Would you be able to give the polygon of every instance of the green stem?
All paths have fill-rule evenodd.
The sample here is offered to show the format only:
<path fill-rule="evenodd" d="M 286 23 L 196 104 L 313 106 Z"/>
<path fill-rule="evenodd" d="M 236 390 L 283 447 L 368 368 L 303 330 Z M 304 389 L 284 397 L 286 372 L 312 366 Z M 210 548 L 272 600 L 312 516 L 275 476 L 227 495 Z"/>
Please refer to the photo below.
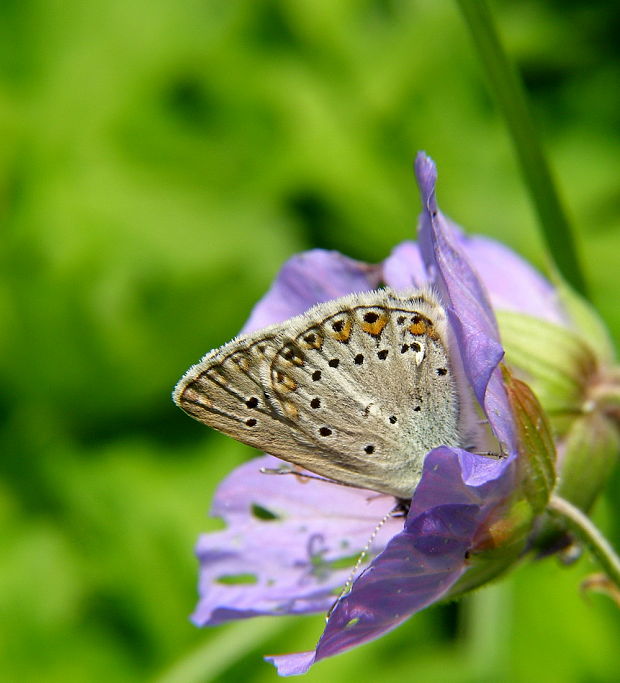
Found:
<path fill-rule="evenodd" d="M 466 596 L 460 604 L 463 621 L 463 642 L 467 668 L 474 681 L 497 681 L 502 679 L 502 674 L 506 669 L 510 653 L 510 627 L 512 615 L 512 607 L 513 589 L 511 583 L 503 581 L 490 584 L 483 590 L 473 592 Z"/>
<path fill-rule="evenodd" d="M 486 0 L 457 0 L 476 47 L 495 99 L 506 121 L 529 193 L 537 212 L 547 247 L 557 268 L 566 281 L 581 293 L 585 293 L 585 284 L 578 258 L 571 226 L 564 211 L 538 136 L 521 81 L 503 48 Z"/>
<path fill-rule="evenodd" d="M 563 498 L 553 495 L 548 504 L 548 509 L 550 513 L 561 518 L 572 533 L 588 547 L 609 579 L 620 589 L 620 559 L 610 544 L 587 516 L 578 508 Z"/>
<path fill-rule="evenodd" d="M 153 683 L 207 683 L 214 680 L 222 680 L 223 674 L 241 658 L 260 646 L 271 637 L 289 627 L 291 622 L 283 617 L 267 617 L 237 622 L 221 628 L 219 633 L 208 638 L 194 650 L 189 652 L 168 669 L 153 679 Z"/>

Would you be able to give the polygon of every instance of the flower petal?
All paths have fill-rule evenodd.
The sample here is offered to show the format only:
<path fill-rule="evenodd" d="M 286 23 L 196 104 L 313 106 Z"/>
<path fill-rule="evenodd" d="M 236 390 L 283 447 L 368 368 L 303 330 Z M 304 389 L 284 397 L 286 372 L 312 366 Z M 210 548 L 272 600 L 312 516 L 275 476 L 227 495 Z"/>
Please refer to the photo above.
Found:
<path fill-rule="evenodd" d="M 297 653 L 293 653 L 285 655 L 273 655 L 264 657 L 265 661 L 272 663 L 277 668 L 279 675 L 283 676 L 300 675 L 305 674 L 315 661 L 316 654 L 314 650 Z"/>
<path fill-rule="evenodd" d="M 397 291 L 422 287 L 429 281 L 418 245 L 411 241 L 405 241 L 394 248 L 391 254 L 384 262 L 382 279 L 385 284 Z"/>
<path fill-rule="evenodd" d="M 564 326 L 568 326 L 568 320 L 558 297 L 557 290 L 527 262 L 504 245 L 486 237 L 460 235 L 461 244 L 473 266 L 479 274 L 489 294 L 494 310 L 508 310 L 528 314 Z"/>
<path fill-rule="evenodd" d="M 504 353 L 500 342 L 498 329 L 488 295 L 480 279 L 463 252 L 454 230 L 439 211 L 435 197 L 436 169 L 432 160 L 423 153 L 418 153 L 415 168 L 422 198 L 423 208 L 419 231 L 421 252 L 427 269 L 444 300 L 451 326 L 456 336 L 456 346 L 462 359 L 462 365 L 480 404 L 484 409 L 494 433 L 511 454 L 517 451 L 510 407 L 497 366 Z"/>
<path fill-rule="evenodd" d="M 331 300 L 351 293 L 367 291 L 375 288 L 379 285 L 380 268 L 350 259 L 337 252 L 315 249 L 295 255 L 284 264 L 267 294 L 257 303 L 243 329 L 242 333 L 248 333 L 303 313 L 315 304 Z"/>
<path fill-rule="evenodd" d="M 393 537 L 382 552 L 356 581 L 350 593 L 341 599 L 332 613 L 314 654 L 308 653 L 270 657 L 281 675 L 303 674 L 315 662 L 371 640 L 394 628 L 416 612 L 445 596 L 468 568 L 466 553 L 473 543 L 477 532 L 492 510 L 509 492 L 509 481 L 504 477 L 498 487 L 494 482 L 505 469 L 493 460 L 482 477 L 478 465 L 483 459 L 460 449 L 441 447 L 432 451 L 427 457 L 421 483 L 415 492 L 404 530 Z M 437 505 L 438 500 L 451 502 Z"/>
<path fill-rule="evenodd" d="M 481 236 L 464 234 L 458 225 L 443 216 L 444 228 L 461 247 L 487 291 L 494 310 L 507 310 L 523 313 L 565 326 L 570 325 L 567 316 L 559 297 L 557 289 L 527 262 L 506 246 L 494 240 Z M 428 283 L 429 279 L 418 244 L 412 241 L 405 241 L 395 247 L 383 264 L 383 282 L 397 291 L 420 287 Z"/>
<path fill-rule="evenodd" d="M 269 455 L 251 461 L 237 468 L 218 488 L 212 514 L 223 518 L 228 525 L 225 531 L 202 535 L 196 551 L 201 563 L 200 600 L 192 619 L 198 625 L 214 625 L 234 619 L 267 614 L 289 614 L 325 611 L 333 604 L 338 588 L 344 584 L 360 552 L 364 549 L 373 530 L 394 505 L 393 498 L 347 487 L 335 488 L 334 483 L 302 479 L 293 475 L 278 476 L 261 473 L 261 468 L 277 468 L 282 463 Z M 402 520 L 393 519 L 386 522 L 373 542 L 372 552 L 379 552 L 392 535 L 402 528 Z M 340 569 L 344 557 L 351 561 Z"/>

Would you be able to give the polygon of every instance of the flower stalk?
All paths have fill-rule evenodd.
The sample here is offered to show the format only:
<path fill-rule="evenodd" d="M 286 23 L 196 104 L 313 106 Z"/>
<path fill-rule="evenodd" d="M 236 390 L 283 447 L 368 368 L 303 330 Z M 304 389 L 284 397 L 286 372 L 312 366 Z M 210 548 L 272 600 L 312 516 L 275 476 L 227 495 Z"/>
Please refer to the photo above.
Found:
<path fill-rule="evenodd" d="M 456 0 L 466 22 L 487 77 L 491 91 L 506 122 L 526 185 L 538 215 L 544 238 L 558 270 L 565 280 L 583 295 L 587 290 L 577 254 L 572 230 L 544 153 L 520 78 L 507 56 L 500 39 L 486 0 Z"/>
<path fill-rule="evenodd" d="M 606 575 L 615 586 L 620 590 L 620 559 L 611 545 L 589 518 L 580 509 L 561 497 L 554 495 L 550 498 L 548 505 L 548 511 L 553 515 L 561 519 L 570 531 L 587 547 L 598 562 Z"/>

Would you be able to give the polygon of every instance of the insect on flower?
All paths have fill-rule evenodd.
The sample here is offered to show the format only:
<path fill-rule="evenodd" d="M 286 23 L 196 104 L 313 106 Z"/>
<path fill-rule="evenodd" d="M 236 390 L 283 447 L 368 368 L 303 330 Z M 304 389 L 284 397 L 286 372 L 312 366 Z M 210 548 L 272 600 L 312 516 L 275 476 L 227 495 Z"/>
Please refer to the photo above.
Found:
<path fill-rule="evenodd" d="M 550 284 L 511 251 L 489 239 L 466 236 L 440 213 L 435 200 L 436 169 L 432 161 L 421 152 L 415 163 L 423 204 L 418 243 L 404 242 L 382 263 L 373 267 L 333 252 L 316 250 L 297 255 L 285 264 L 268 294 L 257 304 L 240 338 L 208 354 L 182 377 L 174 393 L 175 401 L 192 416 L 270 454 L 239 467 L 221 484 L 211 512 L 226 521 L 227 530 L 202 536 L 197 549 L 201 564 L 200 600 L 192 620 L 201 627 L 252 616 L 328 612 L 350 571 L 344 560 L 354 564 L 377 521 L 388 516 L 371 544 L 374 556 L 330 612 L 324 633 L 313 651 L 270 658 L 282 675 L 304 673 L 314 662 L 376 638 L 435 601 L 463 593 L 505 570 L 523 550 L 535 516 L 542 511 L 554 482 L 554 450 L 545 416 L 528 388 L 499 367 L 504 354 L 493 307 L 561 323 L 567 318 Z M 345 486 L 303 477 L 268 477 L 260 472 L 279 463 L 273 455 Z M 522 422 L 539 424 L 540 444 L 524 448 Z M 538 459 L 536 486 L 530 486 L 525 450 Z M 406 500 L 407 518 L 388 517 L 395 498 Z M 483 456 L 485 449 L 505 456 L 498 459 Z"/>

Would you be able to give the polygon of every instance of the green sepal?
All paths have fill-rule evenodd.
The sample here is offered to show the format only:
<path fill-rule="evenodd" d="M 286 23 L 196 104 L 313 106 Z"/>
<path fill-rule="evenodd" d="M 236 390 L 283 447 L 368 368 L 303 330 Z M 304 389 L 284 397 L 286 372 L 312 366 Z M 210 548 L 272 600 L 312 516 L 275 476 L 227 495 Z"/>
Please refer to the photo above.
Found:
<path fill-rule="evenodd" d="M 506 353 L 505 362 L 530 385 L 550 418 L 557 433 L 561 434 L 566 432 L 575 416 L 581 413 L 584 393 L 584 384 L 594 373 L 598 365 L 597 359 L 591 347 L 579 333 L 529 315 L 500 310 L 497 314 L 502 340 Z"/>
<path fill-rule="evenodd" d="M 598 380 L 590 390 L 589 397 L 591 400 L 591 404 L 586 406 L 587 409 L 597 410 L 616 422 L 620 426 L 620 367 L 615 366 L 605 368 Z"/>
<path fill-rule="evenodd" d="M 561 278 L 555 277 L 554 281 L 560 302 L 567 312 L 574 328 L 592 349 L 601 361 L 610 362 L 614 360 L 615 354 L 612 342 L 606 327 L 596 311 L 584 298 L 577 293 L 565 282 Z"/>
<path fill-rule="evenodd" d="M 616 423 L 599 412 L 592 412 L 576 419 L 560 445 L 561 457 L 561 466 L 557 491 L 558 495 L 572 503 L 586 513 L 607 481 L 616 462 L 620 448 L 620 436 Z"/>
<path fill-rule="evenodd" d="M 533 514 L 537 515 L 544 511 L 556 482 L 556 451 L 549 422 L 540 403 L 528 385 L 512 376 L 511 372 L 503 365 L 502 370 L 504 383 L 513 414 L 517 433 L 518 459 L 517 457 L 518 479 L 523 495 L 532 508 Z"/>
<path fill-rule="evenodd" d="M 502 367 L 504 385 L 509 399 L 517 433 L 516 485 L 510 497 L 490 513 L 471 549 L 468 560 L 470 567 L 448 594 L 449 598 L 459 597 L 501 574 L 517 561 L 526 548 L 535 520 L 545 509 L 556 482 L 555 466 L 556 452 L 547 418 L 538 400 L 527 384 L 513 377 L 508 368 Z"/>
<path fill-rule="evenodd" d="M 492 517 L 481 536 L 476 539 L 467 559 L 469 565 L 468 569 L 447 594 L 448 599 L 458 598 L 492 580 L 511 568 L 523 553 L 531 530 L 534 517 L 531 504 L 516 491 L 512 498 L 493 511 Z"/>

